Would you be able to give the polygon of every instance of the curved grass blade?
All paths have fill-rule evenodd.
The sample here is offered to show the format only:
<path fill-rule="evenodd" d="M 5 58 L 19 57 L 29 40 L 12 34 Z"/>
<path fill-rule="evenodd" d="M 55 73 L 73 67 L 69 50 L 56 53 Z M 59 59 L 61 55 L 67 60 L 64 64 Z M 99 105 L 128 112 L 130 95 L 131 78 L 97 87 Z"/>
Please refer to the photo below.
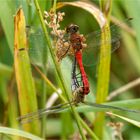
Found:
<path fill-rule="evenodd" d="M 126 117 L 121 116 L 111 112 L 110 114 L 110 112 L 106 114 L 117 117 L 122 119 L 140 128 L 140 122 L 130 119 Z"/>
<path fill-rule="evenodd" d="M 127 112 L 136 113 L 140 113 L 140 110 L 136 110 L 124 108 L 119 107 L 115 106 L 108 105 L 93 103 L 84 101 L 83 103 L 86 105 L 93 106 L 94 107 L 106 109 L 113 110 L 123 111 Z"/>
<path fill-rule="evenodd" d="M 58 9 L 65 6 L 70 6 L 68 5 L 78 7 L 83 9 L 87 11 L 91 14 L 92 14 L 92 15 L 97 21 L 100 27 L 100 28 L 104 27 L 104 26 L 106 23 L 106 19 L 104 15 L 101 10 L 100 11 L 98 7 L 97 9 L 97 6 L 93 4 L 85 2 L 80 1 L 77 1 L 73 2 L 61 2 L 57 3 L 57 9 Z"/>

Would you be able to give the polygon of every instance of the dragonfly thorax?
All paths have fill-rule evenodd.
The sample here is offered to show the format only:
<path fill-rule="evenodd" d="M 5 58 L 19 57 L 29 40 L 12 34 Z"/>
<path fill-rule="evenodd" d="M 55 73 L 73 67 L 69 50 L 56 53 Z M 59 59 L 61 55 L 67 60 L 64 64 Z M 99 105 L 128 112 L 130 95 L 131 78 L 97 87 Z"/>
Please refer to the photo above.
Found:
<path fill-rule="evenodd" d="M 83 38 L 77 33 L 73 34 L 71 34 L 70 39 L 71 45 L 74 50 L 77 51 L 81 50 L 83 47 Z"/>

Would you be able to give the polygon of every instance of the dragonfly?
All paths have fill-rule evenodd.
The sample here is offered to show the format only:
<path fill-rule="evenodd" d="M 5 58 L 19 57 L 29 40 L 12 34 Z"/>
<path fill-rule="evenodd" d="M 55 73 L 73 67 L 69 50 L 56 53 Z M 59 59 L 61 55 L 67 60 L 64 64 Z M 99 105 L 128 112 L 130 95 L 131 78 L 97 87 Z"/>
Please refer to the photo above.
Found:
<path fill-rule="evenodd" d="M 69 32 L 70 36 L 70 39 L 71 45 L 70 45 L 72 48 L 74 52 L 75 56 L 75 58 L 78 64 L 80 70 L 82 82 L 83 84 L 83 94 L 85 94 L 85 95 L 89 93 L 90 91 L 89 84 L 86 73 L 83 66 L 82 56 L 82 52 L 81 51 L 83 48 L 83 40 L 85 39 L 78 34 L 77 33 L 79 29 L 80 28 L 76 25 L 72 24 L 68 26 L 66 30 L 68 34 Z M 75 79 L 75 68 L 73 68 L 72 73 L 72 79 Z M 73 92 L 73 89 L 72 90 Z"/>
<path fill-rule="evenodd" d="M 131 110 L 123 108 L 112 106 L 103 105 L 99 104 L 86 102 L 84 101 L 85 95 L 87 95 L 90 91 L 90 89 L 88 79 L 86 74 L 84 68 L 83 64 L 86 64 L 83 58 L 83 52 L 85 52 L 86 51 L 81 52 L 81 49 L 82 51 L 84 44 L 83 46 L 85 39 L 84 41 L 84 37 L 77 33 L 79 29 L 78 25 L 72 24 L 66 28 L 67 35 L 68 33 L 70 36 L 70 43 L 72 44 L 67 46 L 69 47 L 64 50 L 67 50 L 63 53 L 62 54 L 60 58 L 62 57 L 63 59 L 68 52 L 69 51 L 73 53 L 74 55 L 73 67 L 72 72 L 72 82 L 71 86 L 73 94 L 73 98 L 71 102 L 70 103 L 66 103 L 55 106 L 48 108 L 42 109 L 36 112 L 30 113 L 26 115 L 22 116 L 18 118 L 21 121 L 23 121 L 30 118 L 38 117 L 43 114 L 57 113 L 58 112 L 62 111 L 62 110 L 67 108 L 71 105 L 77 105 L 81 103 L 91 106 L 99 107 L 104 108 L 108 108 L 116 110 L 126 111 L 129 112 L 140 113 L 140 111 L 136 110 Z M 119 46 L 119 38 L 115 38 L 111 41 L 113 42 L 104 42 L 107 43 L 113 43 L 115 47 L 112 47 L 112 52 L 118 48 Z M 77 65 L 80 70 L 80 71 L 77 75 L 76 73 L 76 69 Z M 94 34 L 98 35 L 96 38 L 96 36 L 94 37 L 98 40 L 99 35 L 96 31 Z M 117 26 L 113 26 L 110 28 L 114 30 L 115 29 L 113 28 Z M 98 45 L 96 43 L 97 47 L 99 44 L 99 46 L 102 45 L 98 42 Z M 71 46 L 71 50 L 69 50 L 70 48 Z M 95 49 L 94 46 L 93 48 Z M 92 35 L 93 36 L 93 33 Z"/>
<path fill-rule="evenodd" d="M 138 110 L 132 110 L 115 106 L 112 106 L 100 104 L 84 101 L 85 97 L 90 91 L 90 89 L 88 79 L 85 71 L 84 68 L 82 60 L 82 51 L 81 53 L 82 45 L 82 37 L 75 33 L 77 33 L 79 27 L 77 25 L 73 25 L 73 24 L 67 27 L 67 33 L 69 33 L 71 37 L 70 38 L 74 53 L 75 53 L 73 62 L 72 66 L 71 79 L 71 88 L 73 95 L 73 97 L 71 101 L 63 104 L 61 104 L 51 107 L 39 110 L 37 112 L 33 112 L 19 117 L 18 120 L 22 122 L 20 123 L 25 123 L 31 121 L 32 119 L 41 117 L 44 114 L 49 114 L 62 112 L 64 110 L 71 107 L 69 106 L 72 105 L 77 106 L 81 104 L 82 104 L 94 107 L 105 108 L 111 110 L 125 111 L 126 112 L 140 113 L 140 111 Z M 80 72 L 78 71 L 79 69 L 80 71 Z"/>
<path fill-rule="evenodd" d="M 86 88 L 84 83 L 82 79 L 83 76 L 82 75 L 80 71 L 79 73 L 79 64 L 78 64 L 76 56 L 75 55 L 74 60 L 72 65 L 71 82 L 71 86 L 73 97 L 71 101 L 66 103 L 60 104 L 50 107 L 38 110 L 39 111 L 29 113 L 24 115 L 17 118 L 17 120 L 21 122 L 21 124 L 28 123 L 32 121 L 33 119 L 37 119 L 43 116 L 43 115 L 47 115 L 56 113 L 60 113 L 70 108 L 71 105 L 78 107 L 78 106 L 85 105 L 93 107 L 95 107 L 109 110 L 110 111 L 120 111 L 125 112 L 136 113 L 136 114 L 140 113 L 140 110 L 135 110 L 113 106 L 101 104 L 94 103 L 86 101 L 84 101 L 85 97 L 87 94 L 84 89 Z"/>
<path fill-rule="evenodd" d="M 101 37 L 102 31 L 100 30 L 98 30 L 91 33 L 90 33 L 84 37 L 82 37 L 84 35 L 80 35 L 82 39 L 83 39 L 83 44 L 82 44 L 84 47 L 82 53 L 83 61 L 83 65 L 86 67 L 96 66 L 98 64 L 99 60 L 100 47 L 102 46 Z M 37 29 L 31 26 L 32 27 L 29 27 L 28 39 L 29 45 L 29 54 L 32 61 L 32 63 L 34 63 L 37 65 L 42 65 L 42 60 L 44 56 L 44 52 L 45 54 L 48 52 L 45 43 L 44 35 L 41 29 Z M 112 44 L 111 45 L 111 51 L 109 52 L 106 51 L 106 54 L 102 57 L 106 57 L 117 50 L 120 46 L 120 42 L 121 38 L 118 32 L 120 29 L 121 24 L 128 23 L 130 22 L 131 18 L 130 18 L 128 19 L 127 19 L 123 22 L 119 24 L 115 24 L 111 25 L 110 29 L 111 33 L 111 40 L 107 40 L 104 42 L 102 42 L 106 45 Z M 52 41 L 54 45 L 53 45 L 54 47 L 53 48 L 56 53 L 56 55 L 58 58 L 58 60 L 60 60 L 67 55 L 69 56 L 69 59 L 62 60 L 65 64 L 63 65 L 70 63 L 72 64 L 71 59 L 72 61 L 73 56 L 70 54 L 74 54 L 73 53 L 70 46 L 68 45 L 64 47 L 62 47 L 56 48 L 56 41 L 53 41 L 54 40 L 54 36 L 52 36 Z M 63 42 L 68 42 L 69 39 L 68 30 L 66 30 L 65 35 L 63 39 Z M 85 41 L 85 45 L 84 43 Z M 100 59 L 102 59 L 101 57 Z"/>

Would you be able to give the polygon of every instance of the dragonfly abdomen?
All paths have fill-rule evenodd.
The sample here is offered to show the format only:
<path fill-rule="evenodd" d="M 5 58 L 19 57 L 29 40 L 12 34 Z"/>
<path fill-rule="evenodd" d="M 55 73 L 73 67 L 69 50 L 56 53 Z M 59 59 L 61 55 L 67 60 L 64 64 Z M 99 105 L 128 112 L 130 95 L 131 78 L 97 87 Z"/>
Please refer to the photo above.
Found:
<path fill-rule="evenodd" d="M 88 79 L 85 71 L 83 66 L 82 59 L 82 55 L 81 51 L 78 51 L 75 53 L 76 59 L 78 63 L 82 78 L 83 86 L 83 94 L 87 95 L 90 91 L 90 89 Z"/>

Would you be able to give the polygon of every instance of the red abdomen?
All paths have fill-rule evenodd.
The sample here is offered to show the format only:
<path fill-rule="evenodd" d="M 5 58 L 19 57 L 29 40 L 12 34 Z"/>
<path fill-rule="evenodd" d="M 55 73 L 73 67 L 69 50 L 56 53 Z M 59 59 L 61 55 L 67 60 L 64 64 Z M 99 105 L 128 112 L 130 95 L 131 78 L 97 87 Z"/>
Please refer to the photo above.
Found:
<path fill-rule="evenodd" d="M 82 78 L 83 88 L 83 93 L 87 95 L 90 91 L 88 79 L 83 66 L 82 59 L 82 55 L 81 51 L 76 51 L 75 53 L 76 59 L 78 63 Z"/>

